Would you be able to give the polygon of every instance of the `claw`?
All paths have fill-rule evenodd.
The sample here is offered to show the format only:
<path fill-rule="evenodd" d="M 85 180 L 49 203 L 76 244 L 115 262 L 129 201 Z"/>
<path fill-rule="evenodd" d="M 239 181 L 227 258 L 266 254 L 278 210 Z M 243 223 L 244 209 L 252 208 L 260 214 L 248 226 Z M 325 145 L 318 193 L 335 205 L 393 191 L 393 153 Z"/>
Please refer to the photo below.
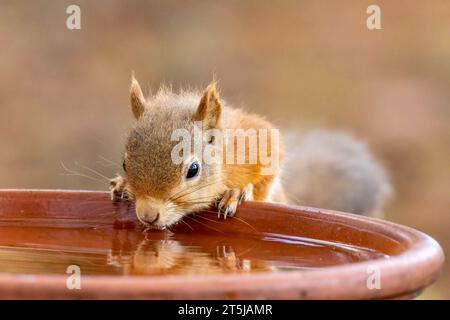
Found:
<path fill-rule="evenodd" d="M 238 205 L 243 201 L 249 199 L 253 189 L 248 187 L 244 190 L 236 189 L 230 189 L 226 190 L 219 202 L 218 206 L 218 217 L 219 219 L 223 213 L 224 220 L 229 217 L 233 217 L 236 211 Z"/>
<path fill-rule="evenodd" d="M 114 201 L 121 201 L 119 200 L 127 201 L 129 200 L 129 196 L 127 190 L 127 188 L 126 179 L 122 178 L 121 176 L 117 176 L 117 177 L 111 180 L 110 179 L 111 200 Z"/>
<path fill-rule="evenodd" d="M 243 192 L 242 192 L 238 200 L 238 204 L 240 204 L 244 201 L 246 200 L 247 196 L 245 191 Z"/>
<path fill-rule="evenodd" d="M 220 219 L 222 211 L 223 204 L 221 203 L 219 203 L 218 210 L 218 218 Z"/>

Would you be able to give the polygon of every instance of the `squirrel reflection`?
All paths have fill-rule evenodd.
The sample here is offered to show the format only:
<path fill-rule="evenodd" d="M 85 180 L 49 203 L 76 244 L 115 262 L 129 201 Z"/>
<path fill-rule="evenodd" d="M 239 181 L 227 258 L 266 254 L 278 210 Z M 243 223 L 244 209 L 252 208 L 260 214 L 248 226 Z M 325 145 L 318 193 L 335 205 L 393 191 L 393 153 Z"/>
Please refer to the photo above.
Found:
<path fill-rule="evenodd" d="M 108 264 L 122 269 L 124 275 L 150 275 L 173 274 L 211 274 L 241 272 L 268 271 L 273 268 L 263 261 L 242 259 L 235 251 L 233 247 L 228 245 L 211 243 L 207 241 L 202 242 L 192 238 L 175 240 L 172 235 L 166 236 L 162 238 L 149 239 L 151 235 L 138 237 L 137 232 L 122 232 L 126 230 L 120 230 L 114 238 L 113 245 L 108 257 Z"/>

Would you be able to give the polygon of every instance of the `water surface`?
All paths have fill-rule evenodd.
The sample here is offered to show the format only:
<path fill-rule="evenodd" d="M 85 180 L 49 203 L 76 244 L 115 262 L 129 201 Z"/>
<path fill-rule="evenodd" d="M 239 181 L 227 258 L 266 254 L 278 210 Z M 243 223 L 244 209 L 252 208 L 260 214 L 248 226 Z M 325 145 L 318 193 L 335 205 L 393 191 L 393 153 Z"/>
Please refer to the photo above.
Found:
<path fill-rule="evenodd" d="M 241 273 L 268 271 L 273 272 L 287 272 L 295 270 L 311 270 L 372 259 L 387 258 L 384 254 L 369 249 L 318 240 L 286 235 L 266 233 L 254 235 L 226 235 L 221 233 L 188 231 L 173 233 L 169 231 L 159 232 L 148 232 L 138 228 L 125 229 L 99 228 L 75 228 L 0 226 L 0 272 L 18 274 L 65 274 L 68 265 L 78 265 L 83 275 L 137 275 L 206 274 Z"/>

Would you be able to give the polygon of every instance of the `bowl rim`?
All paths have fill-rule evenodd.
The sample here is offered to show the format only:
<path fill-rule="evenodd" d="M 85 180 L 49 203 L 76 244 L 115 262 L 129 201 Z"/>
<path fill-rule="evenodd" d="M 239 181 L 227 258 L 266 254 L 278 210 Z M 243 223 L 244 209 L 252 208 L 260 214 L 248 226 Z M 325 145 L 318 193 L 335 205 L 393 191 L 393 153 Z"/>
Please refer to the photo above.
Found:
<path fill-rule="evenodd" d="M 444 253 L 438 243 L 431 237 L 415 229 L 388 221 L 341 212 L 302 206 L 273 203 L 251 202 L 246 205 L 256 209 L 281 210 L 292 213 L 300 213 L 321 218 L 346 223 L 358 224 L 362 226 L 381 228 L 394 234 L 401 233 L 412 238 L 409 248 L 397 255 L 393 255 L 385 259 L 357 262 L 346 265 L 332 266 L 310 271 L 295 271 L 275 273 L 263 272 L 244 274 L 139 276 L 104 276 L 82 275 L 81 290 L 69 290 L 66 286 L 67 275 L 0 274 L 0 298 L 52 298 L 69 299 L 76 298 L 99 299 L 219 299 L 227 298 L 238 299 L 270 298 L 275 299 L 371 299 L 405 297 L 412 296 L 430 284 L 437 278 L 444 263 Z M 100 191 L 74 190 L 0 189 L 0 198 L 5 194 L 29 192 L 72 195 L 77 194 L 97 194 L 103 196 L 110 193 Z M 381 277 L 381 289 L 368 289 L 366 283 L 372 269 L 377 268 Z"/>

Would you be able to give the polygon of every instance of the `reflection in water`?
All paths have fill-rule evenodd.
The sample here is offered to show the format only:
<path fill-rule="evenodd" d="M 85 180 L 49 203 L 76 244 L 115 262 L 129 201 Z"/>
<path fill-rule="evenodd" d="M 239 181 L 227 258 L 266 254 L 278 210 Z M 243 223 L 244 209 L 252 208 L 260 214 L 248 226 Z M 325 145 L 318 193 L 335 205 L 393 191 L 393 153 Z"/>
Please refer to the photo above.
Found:
<path fill-rule="evenodd" d="M 122 268 L 124 274 L 131 275 L 151 275 L 174 274 L 207 274 L 237 272 L 264 271 L 276 270 L 272 265 L 260 260 L 251 260 L 243 258 L 241 254 L 246 252 L 236 252 L 233 246 L 227 245 L 225 240 L 220 238 L 202 235 L 175 235 L 167 231 L 161 240 L 160 235 L 149 233 L 144 238 L 135 248 L 130 245 L 129 233 L 116 235 L 116 244 L 108 254 L 108 264 L 113 266 Z"/>
<path fill-rule="evenodd" d="M 139 245 L 136 251 L 128 255 L 121 255 L 117 256 L 112 254 L 108 255 L 108 263 L 123 268 L 124 274 L 141 275 L 184 274 L 207 274 L 234 272 L 267 271 L 274 268 L 261 261 L 253 261 L 239 258 L 232 247 L 224 246 L 216 246 L 216 252 L 204 252 L 198 247 L 182 245 L 179 241 L 173 240 L 143 240 Z"/>
<path fill-rule="evenodd" d="M 235 273 L 268 271 L 273 272 L 296 270 L 307 270 L 377 258 L 384 258 L 383 254 L 365 249 L 303 238 L 271 234 L 265 234 L 247 238 L 226 236 L 218 234 L 198 233 L 144 232 L 139 229 L 124 229 L 120 230 L 87 228 L 82 229 L 40 228 L 0 227 L 0 272 L 33 274 L 52 273 L 63 274 L 68 266 L 73 264 L 81 267 L 82 274 L 137 275 L 200 274 Z"/>

